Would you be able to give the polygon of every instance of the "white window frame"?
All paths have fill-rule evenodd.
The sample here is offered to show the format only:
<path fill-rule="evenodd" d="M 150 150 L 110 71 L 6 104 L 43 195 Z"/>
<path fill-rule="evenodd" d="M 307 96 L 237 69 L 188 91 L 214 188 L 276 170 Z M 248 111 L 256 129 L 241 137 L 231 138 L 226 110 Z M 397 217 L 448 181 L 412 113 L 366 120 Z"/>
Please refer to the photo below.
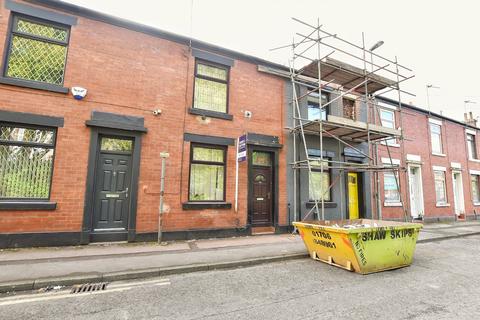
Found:
<path fill-rule="evenodd" d="M 470 172 L 469 176 L 470 180 L 470 186 L 471 190 L 472 202 L 474 206 L 480 206 L 480 171 L 479 174 L 475 174 Z M 472 178 L 475 177 L 477 181 L 477 193 L 479 196 L 479 200 L 478 198 L 476 202 L 474 198 L 473 197 L 473 193 Z"/>
<path fill-rule="evenodd" d="M 465 137 L 467 146 L 467 150 L 468 160 L 474 162 L 480 162 L 480 159 L 478 159 L 478 151 L 476 137 L 476 131 L 467 129 L 465 131 Z M 469 140 L 469 136 L 473 137 L 472 141 L 474 145 L 474 150 L 471 149 Z M 475 152 L 474 157 L 472 157 L 473 150 L 476 151 Z"/>
<path fill-rule="evenodd" d="M 399 181 L 399 177 L 397 172 L 392 172 L 386 171 L 388 172 L 384 172 L 383 188 L 384 196 L 384 206 L 388 207 L 389 206 L 400 206 L 402 205 L 401 201 L 401 197 L 399 189 L 399 184 L 398 186 Z M 393 200 L 387 200 L 385 194 L 386 194 L 385 185 L 385 179 L 386 175 L 392 175 L 395 179 L 396 177 L 396 185 L 398 196 L 398 201 L 397 199 Z"/>
<path fill-rule="evenodd" d="M 397 187 L 399 194 L 400 200 L 395 202 L 389 202 L 385 200 L 385 190 L 384 186 L 385 180 L 385 176 L 384 174 L 383 189 L 384 207 L 389 207 L 402 206 L 401 199 L 401 197 L 399 185 L 397 185 Z M 382 163 L 387 166 L 399 166 L 402 164 L 401 163 L 400 159 L 388 158 L 381 157 L 381 161 Z M 396 175 L 398 184 L 400 184 L 400 182 L 398 172 L 390 172 L 388 173 L 393 173 Z"/>
<path fill-rule="evenodd" d="M 396 109 L 379 108 L 379 115 L 381 126 L 385 127 L 386 128 L 396 129 L 396 120 L 395 113 Z M 381 141 L 381 144 L 386 145 L 393 147 L 400 147 L 396 138 L 392 138 Z M 392 126 L 388 126 L 384 124 L 384 120 L 382 116 L 382 112 L 388 113 L 392 115 L 392 120 L 388 120 L 386 121 L 391 122 Z"/>
<path fill-rule="evenodd" d="M 436 198 L 436 206 L 439 207 L 444 207 L 449 206 L 446 179 L 446 168 L 437 166 L 434 166 L 433 168 L 434 186 Z M 439 202 L 437 198 L 436 178 L 435 175 L 437 173 L 441 173 L 443 176 L 443 187 L 445 202 Z"/>
<path fill-rule="evenodd" d="M 429 119 L 429 124 L 430 140 L 430 144 L 432 152 L 433 155 L 442 156 L 447 156 L 444 154 L 443 147 L 443 139 L 442 126 L 442 122 L 438 120 L 433 119 Z M 440 132 L 439 133 L 440 146 L 440 150 L 434 150 L 433 145 L 433 134 L 432 127 L 434 126 L 438 126 Z"/>

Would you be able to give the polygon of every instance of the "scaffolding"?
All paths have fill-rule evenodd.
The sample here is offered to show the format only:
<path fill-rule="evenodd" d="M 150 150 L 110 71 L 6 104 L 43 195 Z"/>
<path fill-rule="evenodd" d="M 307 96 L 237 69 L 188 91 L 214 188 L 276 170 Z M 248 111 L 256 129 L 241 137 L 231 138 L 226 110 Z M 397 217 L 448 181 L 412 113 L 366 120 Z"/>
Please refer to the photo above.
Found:
<path fill-rule="evenodd" d="M 299 170 L 308 170 L 309 189 L 312 189 L 312 170 L 320 171 L 322 178 L 325 170 L 338 170 L 338 177 L 327 187 L 320 183 L 320 199 L 312 199 L 315 203 L 302 220 L 307 219 L 313 212 L 319 220 L 325 220 L 325 196 L 346 172 L 372 172 L 374 188 L 372 206 L 376 208 L 376 219 L 382 219 L 379 180 L 379 172 L 393 172 L 405 221 L 408 220 L 407 207 L 403 198 L 402 186 L 400 176 L 407 171 L 401 164 L 393 162 L 389 144 L 394 138 L 399 140 L 401 159 L 405 159 L 404 150 L 403 124 L 401 94 L 415 95 L 399 88 L 401 83 L 414 77 L 412 70 L 398 63 L 398 59 L 389 59 L 380 55 L 365 47 L 365 37 L 362 32 L 362 44 L 358 45 L 325 30 L 318 20 L 316 26 L 294 18 L 292 19 L 307 31 L 303 33 L 297 33 L 292 43 L 271 50 L 277 50 L 290 48 L 292 56 L 289 62 L 289 72 L 284 72 L 283 76 L 289 76 L 292 86 L 292 98 L 289 102 L 292 109 L 292 126 L 287 128 L 293 136 L 293 162 L 289 164 L 293 170 L 293 191 L 294 221 L 298 221 L 297 185 Z M 378 103 L 374 97 L 393 91 L 397 93 L 398 99 L 399 129 L 382 126 Z M 343 97 L 354 95 L 354 105 L 366 106 L 366 121 L 335 116 L 323 112 L 330 105 L 338 100 L 343 104 Z M 303 118 L 300 105 L 302 100 L 312 95 L 318 98 L 319 114 L 318 119 Z M 357 163 L 342 161 L 340 154 L 342 145 L 351 148 L 366 158 L 367 163 Z M 324 137 L 337 141 L 339 160 L 331 160 L 324 150 Z M 309 154 L 306 136 L 319 136 L 319 156 Z M 379 160 L 378 148 L 379 144 L 385 145 L 388 154 L 389 164 Z M 322 91 L 327 88 L 337 93 L 337 97 L 326 102 L 322 101 Z M 360 67 L 338 60 L 337 55 L 360 64 Z M 297 85 L 306 88 L 306 93 L 298 93 Z M 300 152 L 305 152 L 305 160 L 300 160 L 297 156 Z M 365 152 L 355 144 L 363 144 L 369 149 Z M 263 70 L 272 73 L 282 73 L 278 70 Z M 296 67 L 303 62 L 303 67 Z"/>

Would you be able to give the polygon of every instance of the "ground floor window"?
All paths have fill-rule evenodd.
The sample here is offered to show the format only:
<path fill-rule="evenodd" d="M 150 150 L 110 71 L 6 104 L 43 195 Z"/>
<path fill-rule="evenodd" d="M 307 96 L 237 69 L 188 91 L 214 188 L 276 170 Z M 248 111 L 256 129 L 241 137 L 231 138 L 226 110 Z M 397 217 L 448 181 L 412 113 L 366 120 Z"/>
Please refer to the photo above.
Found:
<path fill-rule="evenodd" d="M 443 205 L 447 204 L 446 187 L 445 176 L 445 172 L 443 171 L 434 171 L 434 178 L 436 197 L 436 201 L 437 205 Z"/>
<path fill-rule="evenodd" d="M 225 201 L 225 183 L 226 151 L 226 147 L 205 145 L 192 144 L 191 149 L 190 174 L 189 195 L 189 201 Z"/>
<path fill-rule="evenodd" d="M 385 172 L 384 175 L 384 194 L 385 202 L 388 203 L 399 203 L 400 201 L 400 194 L 398 188 L 398 176 L 396 173 L 390 172 Z"/>
<path fill-rule="evenodd" d="M 0 123 L 0 200 L 16 200 L 20 199 L 29 200 L 48 200 L 50 197 L 50 190 L 54 156 L 56 129 L 41 127 L 20 125 L 5 123 Z"/>
<path fill-rule="evenodd" d="M 471 175 L 471 179 L 472 195 L 472 199 L 474 203 L 480 203 L 480 193 L 479 186 L 480 188 L 479 180 L 480 176 L 478 175 Z"/>
<path fill-rule="evenodd" d="M 324 160 L 323 163 L 323 174 L 321 170 L 322 161 L 311 161 L 312 170 L 310 175 L 309 192 L 309 200 L 312 201 L 322 201 L 322 197 L 324 201 L 331 201 L 331 193 L 329 189 L 330 183 L 330 172 L 328 168 L 328 161 Z"/>

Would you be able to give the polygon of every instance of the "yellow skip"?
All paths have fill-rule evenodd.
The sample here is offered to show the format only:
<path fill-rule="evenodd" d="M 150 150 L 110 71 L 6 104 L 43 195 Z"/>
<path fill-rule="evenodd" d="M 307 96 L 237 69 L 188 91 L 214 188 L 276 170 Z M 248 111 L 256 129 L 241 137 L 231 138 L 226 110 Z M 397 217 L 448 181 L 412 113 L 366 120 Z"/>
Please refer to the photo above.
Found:
<path fill-rule="evenodd" d="M 419 232 L 422 227 L 421 224 L 363 219 L 343 220 L 292 222 L 297 227 L 311 257 L 317 260 L 358 273 L 365 274 L 403 267 L 408 266 L 412 263 L 415 247 Z"/>

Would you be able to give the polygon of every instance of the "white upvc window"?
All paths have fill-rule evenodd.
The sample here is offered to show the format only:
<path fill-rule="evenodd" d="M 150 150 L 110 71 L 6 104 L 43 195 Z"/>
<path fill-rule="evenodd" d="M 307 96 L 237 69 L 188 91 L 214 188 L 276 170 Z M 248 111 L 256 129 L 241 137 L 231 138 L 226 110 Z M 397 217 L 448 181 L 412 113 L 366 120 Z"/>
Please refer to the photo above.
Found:
<path fill-rule="evenodd" d="M 436 198 L 436 203 L 438 206 L 442 206 L 447 205 L 446 185 L 445 172 L 446 171 L 435 170 L 434 173 L 434 179 Z"/>
<path fill-rule="evenodd" d="M 475 137 L 477 137 L 473 134 L 468 132 L 466 133 L 467 145 L 469 160 L 476 160 L 477 158 L 476 140 Z"/>
<path fill-rule="evenodd" d="M 480 186 L 479 181 L 480 175 L 476 174 L 472 174 L 470 175 L 471 179 L 472 197 L 472 198 L 473 203 L 476 205 L 480 203 Z"/>
<path fill-rule="evenodd" d="M 437 123 L 430 122 L 430 129 L 431 141 L 432 153 L 435 154 L 443 154 L 442 141 L 442 136 L 441 125 Z"/>
<path fill-rule="evenodd" d="M 400 194 L 398 188 L 398 176 L 396 173 L 390 172 L 385 172 L 384 175 L 384 197 L 385 203 L 400 203 Z"/>
<path fill-rule="evenodd" d="M 380 109 L 379 108 L 381 125 L 384 127 L 388 128 L 395 129 L 395 111 L 393 110 L 384 109 Z M 392 139 L 385 140 L 385 144 L 392 145 L 396 145 L 397 143 L 396 139 L 394 138 L 390 138 Z"/>

